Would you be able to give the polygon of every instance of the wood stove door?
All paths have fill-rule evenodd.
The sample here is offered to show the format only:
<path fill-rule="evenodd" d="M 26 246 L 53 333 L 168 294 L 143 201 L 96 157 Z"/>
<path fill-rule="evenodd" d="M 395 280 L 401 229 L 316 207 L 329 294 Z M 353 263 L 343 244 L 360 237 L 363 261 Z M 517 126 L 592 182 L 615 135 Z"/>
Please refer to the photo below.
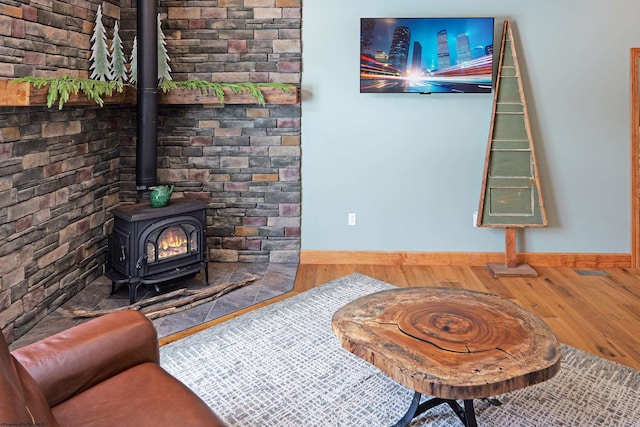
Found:
<path fill-rule="evenodd" d="M 130 241 L 131 237 L 130 233 L 124 232 L 116 228 L 113 231 L 109 236 L 109 242 L 108 246 L 109 250 L 109 261 L 111 268 L 127 276 L 133 271 L 132 269 L 133 265 L 126 265 L 132 262 L 130 258 L 135 255 L 127 253 L 132 246 Z"/>
<path fill-rule="evenodd" d="M 189 216 L 182 216 L 169 218 L 152 224 L 142 232 L 139 241 L 139 249 L 140 259 L 135 267 L 139 269 L 139 277 L 146 277 L 185 267 L 204 260 L 204 227 L 197 218 Z"/>

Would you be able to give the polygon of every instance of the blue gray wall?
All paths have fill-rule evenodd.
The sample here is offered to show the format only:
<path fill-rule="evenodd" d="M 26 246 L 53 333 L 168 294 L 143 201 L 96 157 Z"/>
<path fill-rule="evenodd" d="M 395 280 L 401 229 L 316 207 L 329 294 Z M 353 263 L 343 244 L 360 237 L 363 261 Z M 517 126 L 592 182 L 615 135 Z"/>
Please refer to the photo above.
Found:
<path fill-rule="evenodd" d="M 640 47 L 640 25 L 637 0 L 581 0 L 495 1 L 452 0 L 373 2 L 369 0 L 305 0 L 303 5 L 302 142 L 302 250 L 335 250 L 492 252 L 505 250 L 503 229 L 473 228 L 472 216 L 478 205 L 493 98 L 490 94 L 421 95 L 409 94 L 359 94 L 359 21 L 361 17 L 426 17 L 495 16 L 495 47 L 499 49 L 503 20 L 511 20 L 522 72 L 549 223 L 546 229 L 530 229 L 518 234 L 519 252 L 630 253 L 630 47 Z M 347 213 L 357 213 L 357 226 L 347 226 Z"/>

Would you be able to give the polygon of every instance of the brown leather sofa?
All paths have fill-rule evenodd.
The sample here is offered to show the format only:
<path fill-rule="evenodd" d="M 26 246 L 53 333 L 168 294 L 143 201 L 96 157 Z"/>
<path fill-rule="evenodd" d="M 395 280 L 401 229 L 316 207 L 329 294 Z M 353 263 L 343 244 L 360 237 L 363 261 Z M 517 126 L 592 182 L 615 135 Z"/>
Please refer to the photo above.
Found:
<path fill-rule="evenodd" d="M 122 311 L 100 317 L 34 343 L 10 352 L 4 337 L 0 332 L 0 425 L 31 426 L 83 426 L 155 427 L 160 426 L 225 426 L 222 422 L 198 396 L 159 366 L 159 350 L 156 330 L 151 322 L 137 311 Z"/>

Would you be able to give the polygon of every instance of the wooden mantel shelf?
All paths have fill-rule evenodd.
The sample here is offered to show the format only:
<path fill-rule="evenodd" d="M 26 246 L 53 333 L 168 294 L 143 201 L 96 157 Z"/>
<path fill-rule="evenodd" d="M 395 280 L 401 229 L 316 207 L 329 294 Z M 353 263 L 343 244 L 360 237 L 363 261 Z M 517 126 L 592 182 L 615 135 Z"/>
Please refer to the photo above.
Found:
<path fill-rule="evenodd" d="M 10 80 L 0 80 L 0 107 L 21 106 L 47 106 L 47 101 L 48 87 L 44 87 L 37 89 L 29 83 L 23 82 L 14 82 Z M 136 98 L 136 92 L 134 87 L 125 87 L 122 93 L 115 92 L 112 96 L 102 98 L 105 104 L 135 104 Z M 93 100 L 89 99 L 83 94 L 71 95 L 65 105 L 97 105 Z M 57 103 L 51 107 L 57 109 Z"/>
<path fill-rule="evenodd" d="M 210 105 L 222 105 L 217 95 L 211 94 L 202 94 L 197 90 L 179 89 L 175 89 L 167 93 L 159 92 L 159 103 L 165 105 L 182 105 L 187 104 Z M 297 88 L 292 87 L 290 92 L 286 92 L 279 88 L 266 86 L 260 88 L 261 91 L 267 104 L 296 104 L 298 101 Z M 250 94 L 246 92 L 240 93 L 233 93 L 230 89 L 224 88 L 225 94 L 224 104 L 256 104 L 257 100 Z"/>
<path fill-rule="evenodd" d="M 47 106 L 47 99 L 48 87 L 37 89 L 29 83 L 19 82 L 13 82 L 9 80 L 0 80 L 0 107 L 39 106 Z M 211 94 L 201 94 L 198 90 L 176 89 L 165 94 L 159 91 L 158 104 L 169 105 L 187 105 L 191 104 L 202 105 L 222 105 L 217 95 Z M 298 100 L 298 88 L 292 87 L 290 92 L 286 92 L 276 87 L 260 87 L 267 104 L 296 104 Z M 137 97 L 135 87 L 125 86 L 123 92 L 103 97 L 105 105 L 135 105 Z M 248 93 L 234 93 L 229 89 L 225 89 L 225 104 L 257 104 L 257 100 Z M 72 95 L 65 105 L 82 105 L 93 106 L 98 105 L 93 101 L 82 94 Z M 56 103 L 52 108 L 58 108 Z"/>

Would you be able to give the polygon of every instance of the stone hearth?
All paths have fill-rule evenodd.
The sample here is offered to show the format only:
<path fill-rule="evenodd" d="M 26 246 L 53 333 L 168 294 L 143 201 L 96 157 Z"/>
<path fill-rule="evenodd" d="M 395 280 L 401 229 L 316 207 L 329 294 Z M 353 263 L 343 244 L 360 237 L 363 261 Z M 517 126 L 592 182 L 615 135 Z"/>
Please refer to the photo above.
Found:
<path fill-rule="evenodd" d="M 285 293 L 293 289 L 298 264 L 238 263 L 211 263 L 210 268 L 210 280 L 212 285 L 242 280 L 252 276 L 259 277 L 255 283 L 235 290 L 215 300 L 181 312 L 153 320 L 161 338 L 216 318 L 226 315 Z M 12 349 L 20 347 L 87 320 L 67 318 L 63 313 L 75 310 L 98 310 L 119 308 L 129 304 L 126 286 L 118 290 L 111 296 L 111 281 L 105 276 L 101 276 L 59 308 L 47 316 L 26 334 L 11 345 Z M 204 275 L 201 273 L 194 278 L 176 282 L 161 290 L 165 292 L 187 286 L 190 290 L 205 287 Z M 144 292 L 141 291 L 142 299 L 157 295 L 152 286 Z"/>

